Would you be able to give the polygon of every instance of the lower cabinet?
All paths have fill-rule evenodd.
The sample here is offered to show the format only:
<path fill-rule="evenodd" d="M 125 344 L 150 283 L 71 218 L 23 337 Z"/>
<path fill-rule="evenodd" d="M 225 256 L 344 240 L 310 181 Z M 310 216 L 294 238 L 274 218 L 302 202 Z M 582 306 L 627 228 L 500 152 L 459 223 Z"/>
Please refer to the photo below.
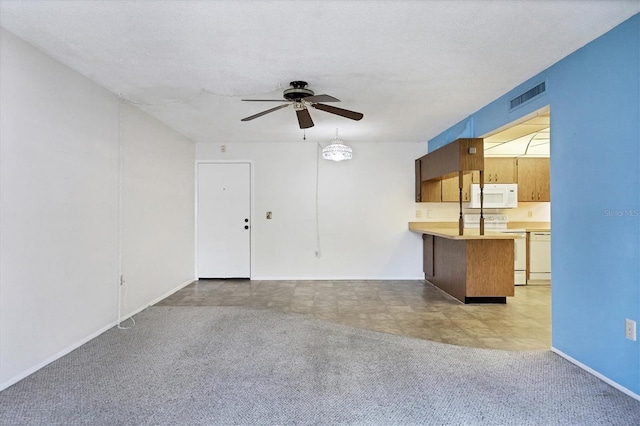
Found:
<path fill-rule="evenodd" d="M 426 279 L 437 287 L 464 303 L 506 303 L 506 297 L 514 295 L 514 239 L 452 239 L 429 235 L 423 235 L 423 267 Z M 487 253 L 490 253 L 491 260 L 488 260 Z"/>
<path fill-rule="evenodd" d="M 434 236 L 432 235 L 423 234 L 423 270 L 426 278 L 432 278 L 434 275 Z"/>

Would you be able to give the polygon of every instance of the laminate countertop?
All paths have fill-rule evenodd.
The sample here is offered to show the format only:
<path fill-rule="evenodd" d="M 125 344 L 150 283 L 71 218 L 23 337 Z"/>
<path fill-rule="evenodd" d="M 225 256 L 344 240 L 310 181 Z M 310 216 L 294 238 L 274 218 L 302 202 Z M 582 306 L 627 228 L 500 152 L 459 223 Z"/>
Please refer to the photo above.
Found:
<path fill-rule="evenodd" d="M 534 222 L 521 221 L 517 222 L 508 222 L 508 229 L 524 229 L 528 232 L 550 232 L 551 228 L 550 222 Z"/>
<path fill-rule="evenodd" d="M 488 240 L 511 240 L 523 238 L 517 234 L 504 233 L 485 229 L 485 235 L 480 235 L 478 229 L 464 229 L 464 235 L 459 235 L 457 223 L 427 222 L 409 222 L 409 230 L 419 233 L 455 240 L 477 240 L 481 239 Z"/>

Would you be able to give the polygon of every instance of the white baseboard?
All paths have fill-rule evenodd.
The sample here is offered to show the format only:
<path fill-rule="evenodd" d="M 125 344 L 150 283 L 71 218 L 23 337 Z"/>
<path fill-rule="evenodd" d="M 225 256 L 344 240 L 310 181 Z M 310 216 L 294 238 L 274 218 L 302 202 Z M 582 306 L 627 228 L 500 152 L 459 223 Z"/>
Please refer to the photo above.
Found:
<path fill-rule="evenodd" d="M 52 356 L 26 370 L 4 382 L 0 386 L 0 391 L 5 389 L 32 374 L 51 363 L 66 355 L 76 349 L 110 329 L 116 326 L 117 322 L 114 321 L 95 332 L 77 342 L 75 342 Z"/>
<path fill-rule="evenodd" d="M 121 323 L 133 316 L 141 312 L 151 306 L 152 306 L 176 292 L 190 284 L 198 280 L 195 278 L 190 278 L 190 279 L 182 283 L 176 287 L 160 296 L 152 300 L 151 302 L 143 304 L 142 306 L 134 310 L 126 315 L 127 316 L 123 315 L 120 321 Z"/>
<path fill-rule="evenodd" d="M 34 373 L 42 368 L 64 356 L 112 328 L 118 325 L 118 320 L 116 319 L 97 331 L 74 343 L 68 346 L 62 350 L 41 362 L 0 384 L 0 391 L 5 389 Z M 153 305 L 188 285 L 197 280 L 195 277 L 186 281 L 163 295 L 144 305 L 138 309 L 120 319 L 121 323 L 136 314 Z"/>
<path fill-rule="evenodd" d="M 582 363 L 571 357 L 559 350 L 551 346 L 551 351 L 584 370 L 598 378 L 616 389 L 633 398 L 640 401 L 640 395 L 637 394 L 612 380 Z"/>
<path fill-rule="evenodd" d="M 335 277 L 272 277 L 274 276 L 263 277 L 257 276 L 251 277 L 251 280 L 256 281 L 328 281 L 367 281 L 365 280 L 374 281 L 404 281 L 425 280 L 424 275 L 420 276 L 414 277 L 390 277 L 386 276 L 382 277 L 352 277 L 354 276 L 342 277 L 339 276 Z"/>
<path fill-rule="evenodd" d="M 198 280 L 198 279 L 194 277 L 182 283 L 173 289 L 167 292 L 161 296 L 155 299 L 150 303 L 146 306 L 151 306 L 166 298 L 185 287 Z"/>

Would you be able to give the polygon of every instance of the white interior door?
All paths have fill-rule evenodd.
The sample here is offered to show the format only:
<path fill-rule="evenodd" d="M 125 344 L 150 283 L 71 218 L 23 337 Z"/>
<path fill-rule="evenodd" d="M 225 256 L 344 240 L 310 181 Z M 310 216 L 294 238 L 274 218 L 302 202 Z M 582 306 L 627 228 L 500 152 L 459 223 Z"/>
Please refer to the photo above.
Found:
<path fill-rule="evenodd" d="M 250 214 L 250 164 L 246 163 L 218 164 L 198 164 L 198 194 L 197 223 L 198 274 L 199 278 L 250 278 L 250 237 L 251 233 Z"/>

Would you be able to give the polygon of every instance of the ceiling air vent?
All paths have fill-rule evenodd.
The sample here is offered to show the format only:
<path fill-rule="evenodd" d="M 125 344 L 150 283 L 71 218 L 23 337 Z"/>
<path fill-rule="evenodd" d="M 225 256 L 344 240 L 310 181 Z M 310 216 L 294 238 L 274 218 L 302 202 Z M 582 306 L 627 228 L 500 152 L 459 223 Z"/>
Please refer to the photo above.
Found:
<path fill-rule="evenodd" d="M 534 98 L 538 96 L 546 91 L 546 82 L 542 82 L 536 86 L 520 95 L 510 100 L 510 110 L 511 110 Z"/>

